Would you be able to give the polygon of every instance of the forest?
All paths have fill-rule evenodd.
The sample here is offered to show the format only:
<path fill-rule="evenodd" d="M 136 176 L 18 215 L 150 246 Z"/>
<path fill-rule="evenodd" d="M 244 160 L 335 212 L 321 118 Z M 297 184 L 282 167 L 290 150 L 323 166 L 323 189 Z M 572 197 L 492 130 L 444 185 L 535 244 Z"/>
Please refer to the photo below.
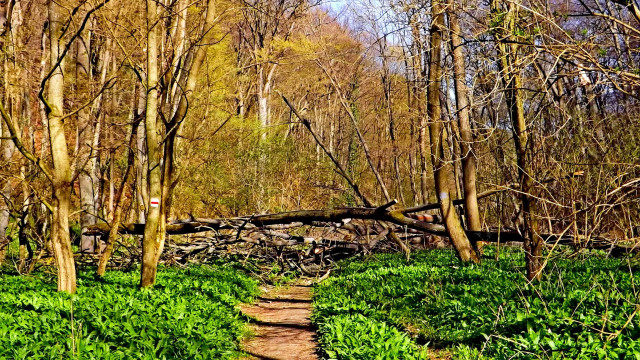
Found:
<path fill-rule="evenodd" d="M 379 0 L 0 0 L 0 359 L 640 359 L 640 271 L 640 71 L 640 3 L 636 0 Z"/>

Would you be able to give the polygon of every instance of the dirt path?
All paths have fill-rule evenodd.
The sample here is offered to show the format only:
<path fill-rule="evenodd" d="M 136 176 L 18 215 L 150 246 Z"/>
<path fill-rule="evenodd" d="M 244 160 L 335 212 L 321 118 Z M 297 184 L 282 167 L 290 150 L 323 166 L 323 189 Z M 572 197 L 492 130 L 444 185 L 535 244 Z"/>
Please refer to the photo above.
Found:
<path fill-rule="evenodd" d="M 302 285 L 297 285 L 278 289 L 268 289 L 263 296 L 258 298 L 258 303 L 251 305 L 245 304 L 240 307 L 243 313 L 255 319 L 250 327 L 255 336 L 248 339 L 242 344 L 243 350 L 251 356 L 246 359 L 277 360 L 317 360 L 315 333 L 309 318 L 311 311 L 311 287 Z"/>

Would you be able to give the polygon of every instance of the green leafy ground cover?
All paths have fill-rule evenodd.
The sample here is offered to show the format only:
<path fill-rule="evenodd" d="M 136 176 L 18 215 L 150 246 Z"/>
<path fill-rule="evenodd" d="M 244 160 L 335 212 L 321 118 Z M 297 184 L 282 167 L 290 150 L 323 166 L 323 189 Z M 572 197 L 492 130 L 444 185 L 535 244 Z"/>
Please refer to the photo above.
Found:
<path fill-rule="evenodd" d="M 499 261 L 484 259 L 482 265 L 461 265 L 452 251 L 427 251 L 414 253 L 409 263 L 400 255 L 380 255 L 369 259 L 350 261 L 343 264 L 337 274 L 315 288 L 313 321 L 318 326 L 321 345 L 330 359 L 411 359 L 428 358 L 426 349 L 442 349 L 459 359 L 640 359 L 640 313 L 636 317 L 640 279 L 627 259 L 606 259 L 594 255 L 580 258 L 550 260 L 540 284 L 527 285 L 524 276 L 524 261 L 522 252 L 512 251 L 503 255 Z M 492 249 L 486 249 L 485 254 L 492 256 Z"/>
<path fill-rule="evenodd" d="M 94 280 L 92 274 L 80 275 L 77 294 L 72 296 L 56 292 L 55 278 L 42 274 L 27 277 L 0 273 L 0 359 L 218 359 L 233 358 L 238 355 L 238 339 L 243 333 L 244 319 L 234 307 L 238 302 L 250 301 L 258 292 L 257 282 L 241 272 L 228 267 L 202 267 L 184 269 L 163 269 L 159 271 L 157 284 L 153 290 L 138 290 L 139 272 L 109 272 L 103 281 Z"/>

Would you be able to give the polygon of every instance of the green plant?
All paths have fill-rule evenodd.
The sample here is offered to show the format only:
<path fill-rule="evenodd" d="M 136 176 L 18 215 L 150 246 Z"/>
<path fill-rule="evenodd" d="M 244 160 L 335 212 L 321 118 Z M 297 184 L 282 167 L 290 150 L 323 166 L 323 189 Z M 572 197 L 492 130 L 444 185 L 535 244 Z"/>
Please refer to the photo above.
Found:
<path fill-rule="evenodd" d="M 321 345 L 333 357 L 349 359 L 348 350 L 355 347 L 345 342 L 347 338 L 360 339 L 356 334 L 337 336 L 334 331 L 350 332 L 358 326 L 334 326 L 335 321 L 344 325 L 347 320 L 360 323 L 383 323 L 411 334 L 413 344 L 428 344 L 431 348 L 450 349 L 456 358 L 465 359 L 489 358 L 506 359 L 550 358 L 555 359 L 627 358 L 640 360 L 640 320 L 635 315 L 638 308 L 635 286 L 639 279 L 628 259 L 607 259 L 595 254 L 578 259 L 554 259 L 548 263 L 542 280 L 536 284 L 527 284 L 524 275 L 523 252 L 501 250 L 501 261 L 485 259 L 481 265 L 461 265 L 451 251 L 416 252 L 409 263 L 400 255 L 380 255 L 366 261 L 352 261 L 344 263 L 336 275 L 315 288 L 313 321 L 318 325 Z M 485 254 L 493 257 L 493 249 L 486 247 Z"/>
<path fill-rule="evenodd" d="M 221 266 L 212 267 L 203 266 L 184 269 L 163 269 L 158 275 L 157 286 L 151 290 L 137 288 L 138 272 L 109 272 L 101 282 L 86 274 L 80 275 L 77 295 L 72 296 L 55 292 L 55 284 L 44 274 L 26 277 L 3 274 L 0 289 L 3 295 L 0 299 L 0 359 L 186 359 L 213 359 L 232 358 L 238 354 L 238 339 L 244 332 L 244 319 L 235 307 L 238 302 L 250 301 L 257 293 L 257 282 L 239 271 Z"/>

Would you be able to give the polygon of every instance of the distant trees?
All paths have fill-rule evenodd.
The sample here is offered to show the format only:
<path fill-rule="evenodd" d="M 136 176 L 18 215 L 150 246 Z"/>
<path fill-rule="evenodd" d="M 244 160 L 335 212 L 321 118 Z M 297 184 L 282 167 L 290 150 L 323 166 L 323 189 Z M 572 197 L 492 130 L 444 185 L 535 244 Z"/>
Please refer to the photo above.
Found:
<path fill-rule="evenodd" d="M 272 89 L 274 84 L 275 74 L 284 55 L 286 48 L 283 44 L 288 41 L 294 30 L 298 19 L 306 14 L 313 5 L 313 1 L 303 0 L 271 0 L 267 1 L 251 0 L 240 0 L 239 4 L 241 11 L 241 16 L 234 25 L 237 29 L 237 41 L 238 57 L 249 57 L 249 62 L 240 62 L 248 65 L 243 69 L 238 69 L 243 73 L 250 71 L 255 79 L 255 96 L 257 104 L 257 116 L 264 139 L 270 122 L 271 111 L 270 106 Z M 245 103 L 239 108 L 244 111 Z"/>

